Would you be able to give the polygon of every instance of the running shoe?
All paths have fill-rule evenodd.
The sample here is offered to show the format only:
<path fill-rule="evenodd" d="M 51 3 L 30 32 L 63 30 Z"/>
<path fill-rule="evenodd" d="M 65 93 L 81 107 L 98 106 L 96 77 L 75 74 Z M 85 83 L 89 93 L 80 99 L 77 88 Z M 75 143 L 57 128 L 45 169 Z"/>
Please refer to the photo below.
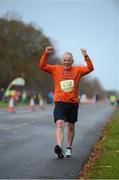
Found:
<path fill-rule="evenodd" d="M 63 159 L 64 158 L 63 149 L 58 145 L 56 145 L 54 149 L 54 151 L 58 156 L 59 159 Z"/>
<path fill-rule="evenodd" d="M 66 157 L 71 157 L 72 155 L 72 148 L 68 147 L 67 146 L 66 153 Z"/>

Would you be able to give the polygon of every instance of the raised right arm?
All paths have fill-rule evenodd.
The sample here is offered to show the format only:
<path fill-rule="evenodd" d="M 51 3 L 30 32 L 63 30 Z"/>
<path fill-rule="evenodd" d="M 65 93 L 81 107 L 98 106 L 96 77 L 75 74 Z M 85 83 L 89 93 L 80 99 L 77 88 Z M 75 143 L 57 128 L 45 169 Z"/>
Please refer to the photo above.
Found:
<path fill-rule="evenodd" d="M 52 69 L 52 65 L 48 64 L 47 65 L 48 56 L 53 52 L 53 48 L 51 47 L 46 47 L 46 49 L 41 58 L 39 63 L 38 67 L 44 71 L 49 72 L 47 73 L 51 73 Z"/>

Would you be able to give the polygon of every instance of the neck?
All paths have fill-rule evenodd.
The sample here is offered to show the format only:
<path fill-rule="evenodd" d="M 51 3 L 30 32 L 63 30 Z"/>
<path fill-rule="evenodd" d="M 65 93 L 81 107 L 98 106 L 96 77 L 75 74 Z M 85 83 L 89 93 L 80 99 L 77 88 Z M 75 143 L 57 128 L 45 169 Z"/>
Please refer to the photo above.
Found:
<path fill-rule="evenodd" d="M 68 67 L 64 66 L 64 70 L 67 70 L 65 71 L 71 70 L 72 66 L 70 67 Z"/>

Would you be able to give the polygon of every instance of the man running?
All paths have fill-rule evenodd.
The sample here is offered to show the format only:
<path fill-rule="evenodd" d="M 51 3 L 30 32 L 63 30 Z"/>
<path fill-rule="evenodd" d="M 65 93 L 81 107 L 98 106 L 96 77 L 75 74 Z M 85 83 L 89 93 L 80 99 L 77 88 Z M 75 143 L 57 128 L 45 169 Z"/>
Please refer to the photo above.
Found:
<path fill-rule="evenodd" d="M 82 48 L 81 49 L 82 54 L 84 57 L 86 64 L 86 66 L 73 66 L 74 59 L 72 53 L 68 52 L 66 52 L 63 56 L 62 65 L 53 65 L 47 64 L 48 57 L 53 53 L 53 48 L 51 47 L 46 47 L 46 49 L 41 58 L 39 64 L 39 68 L 53 76 L 54 84 L 54 100 L 55 104 L 54 111 L 54 121 L 56 124 L 56 143 L 57 143 L 54 149 L 54 152 L 58 155 L 59 159 L 64 157 L 63 149 L 62 148 L 64 136 L 64 126 L 66 121 L 67 123 L 67 144 L 66 157 L 71 157 L 72 155 L 72 146 L 75 133 L 75 124 L 77 120 L 78 112 L 78 107 L 79 101 L 78 97 L 79 87 L 79 82 L 81 77 L 89 73 L 94 70 L 93 64 L 92 64 L 91 60 L 88 55 L 86 49 Z"/>

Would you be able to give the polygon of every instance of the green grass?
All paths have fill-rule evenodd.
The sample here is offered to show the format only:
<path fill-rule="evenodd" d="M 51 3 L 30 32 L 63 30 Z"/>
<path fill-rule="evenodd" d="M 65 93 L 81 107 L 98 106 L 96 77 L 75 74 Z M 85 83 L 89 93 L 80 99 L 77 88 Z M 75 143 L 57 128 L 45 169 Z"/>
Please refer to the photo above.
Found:
<path fill-rule="evenodd" d="M 8 102 L 0 102 L 0 108 L 7 108 L 8 106 Z M 30 104 L 28 103 L 26 103 L 18 102 L 16 106 L 18 107 L 21 106 L 26 106 Z"/>
<path fill-rule="evenodd" d="M 85 179 L 119 179 L 119 109 L 117 109 L 114 114 L 111 121 L 109 122 L 102 135 L 103 138 L 98 142 L 94 150 L 94 151 L 89 159 L 81 173 L 81 177 Z"/>
<path fill-rule="evenodd" d="M 6 103 L 0 102 L 0 108 L 7 108 L 8 107 L 8 103 Z"/>

